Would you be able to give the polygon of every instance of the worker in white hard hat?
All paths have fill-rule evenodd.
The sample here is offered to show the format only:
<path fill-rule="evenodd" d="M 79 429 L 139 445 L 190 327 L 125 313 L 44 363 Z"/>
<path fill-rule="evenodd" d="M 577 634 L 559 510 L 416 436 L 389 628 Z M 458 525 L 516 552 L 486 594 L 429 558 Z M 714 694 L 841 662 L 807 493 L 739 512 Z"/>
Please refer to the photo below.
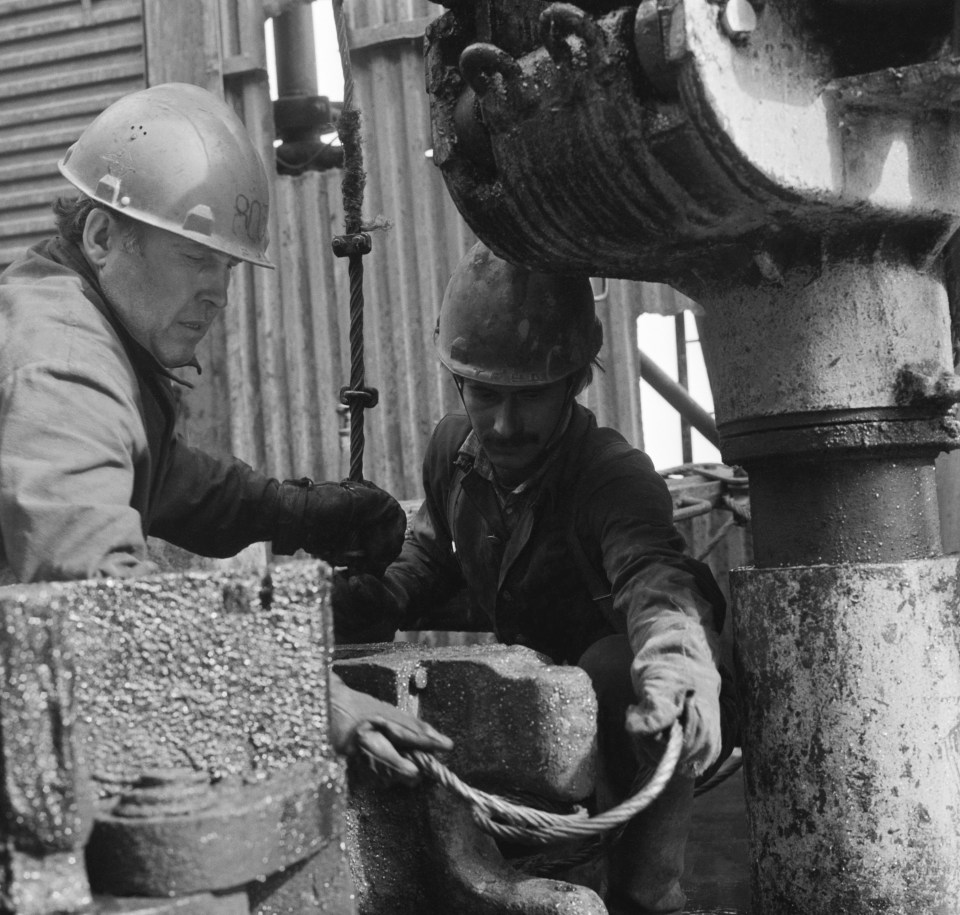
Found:
<path fill-rule="evenodd" d="M 215 95 L 190 84 L 164 84 L 125 96 L 107 108 L 83 132 L 58 165 L 80 195 L 55 203 L 59 234 L 35 245 L 0 276 L 0 583 L 139 576 L 155 570 L 147 555 L 147 536 L 156 536 L 202 556 L 227 558 L 253 542 L 271 541 L 275 553 L 305 552 L 376 575 L 398 554 L 407 520 L 395 498 L 369 483 L 277 481 L 234 459 L 221 460 L 188 446 L 176 432 L 178 379 L 170 369 L 196 365 L 195 349 L 226 305 L 231 271 L 241 260 L 267 268 L 268 179 L 262 162 L 236 113 Z M 395 747 L 447 748 L 450 742 L 418 720 L 349 689 L 334 677 L 334 740 L 344 752 L 362 751 L 400 780 L 417 780 L 417 770 Z"/>
<path fill-rule="evenodd" d="M 424 500 L 400 553 L 381 580 L 364 574 L 335 580 L 333 595 L 335 630 L 340 642 L 390 639 L 398 629 L 490 630 L 502 643 L 527 645 L 558 663 L 578 665 L 589 674 L 598 698 L 599 771 L 595 807 L 603 810 L 627 798 L 646 762 L 663 754 L 663 734 L 679 721 L 683 739 L 677 771 L 657 800 L 626 826 L 609 852 L 606 906 L 615 915 L 662 915 L 681 912 L 685 897 L 680 883 L 696 778 L 706 776 L 732 750 L 737 738 L 736 706 L 718 667 L 718 642 L 726 603 L 708 567 L 690 557 L 672 519 L 672 498 L 649 459 L 575 400 L 591 380 L 603 339 L 588 278 L 549 275 L 512 265 L 478 242 L 461 261 L 447 286 L 435 334 L 436 354 L 457 385 L 466 414 L 447 415 L 435 428 L 423 462 Z"/>

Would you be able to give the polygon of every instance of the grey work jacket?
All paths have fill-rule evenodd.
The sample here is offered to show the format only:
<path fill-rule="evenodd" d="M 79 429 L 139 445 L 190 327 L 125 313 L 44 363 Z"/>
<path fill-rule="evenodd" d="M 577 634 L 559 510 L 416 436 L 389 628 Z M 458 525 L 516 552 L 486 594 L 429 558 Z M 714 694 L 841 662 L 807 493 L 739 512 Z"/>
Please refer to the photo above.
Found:
<path fill-rule="evenodd" d="M 145 558 L 148 533 L 205 556 L 228 556 L 265 537 L 262 502 L 269 480 L 238 460 L 219 460 L 187 446 L 175 429 L 178 403 L 171 385 L 177 380 L 127 333 L 98 290 L 96 277 L 78 247 L 57 237 L 32 248 L 0 276 L 0 582 L 72 579 L 134 571 Z"/>

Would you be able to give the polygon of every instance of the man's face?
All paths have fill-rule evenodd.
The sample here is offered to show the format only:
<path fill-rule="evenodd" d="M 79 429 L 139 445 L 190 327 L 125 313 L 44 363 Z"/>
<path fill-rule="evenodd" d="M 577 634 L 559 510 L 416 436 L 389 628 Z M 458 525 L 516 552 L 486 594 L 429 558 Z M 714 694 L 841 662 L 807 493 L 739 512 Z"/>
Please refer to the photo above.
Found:
<path fill-rule="evenodd" d="M 133 337 L 168 368 L 186 365 L 194 356 L 196 348 L 217 315 L 226 305 L 231 270 L 237 260 L 190 240 L 152 226 L 141 225 L 138 246 L 130 237 L 109 246 L 100 274 L 100 281 L 104 293 Z"/>
<path fill-rule="evenodd" d="M 540 386 L 518 387 L 489 384 L 464 379 L 462 391 L 464 404 L 473 428 L 499 479 L 504 485 L 515 487 L 528 478 L 536 470 L 543 453 L 563 418 L 568 384 L 566 379 Z"/>

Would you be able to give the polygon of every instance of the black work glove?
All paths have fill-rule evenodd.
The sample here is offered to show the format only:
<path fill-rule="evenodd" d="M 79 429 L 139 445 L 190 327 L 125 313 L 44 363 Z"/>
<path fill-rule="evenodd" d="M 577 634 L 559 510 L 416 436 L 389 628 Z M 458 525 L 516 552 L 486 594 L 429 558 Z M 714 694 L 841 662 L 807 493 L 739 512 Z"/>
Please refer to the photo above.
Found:
<path fill-rule="evenodd" d="M 296 481 L 289 480 L 279 484 L 276 496 L 276 531 L 272 539 L 273 551 L 278 554 L 289 555 L 301 549 L 334 565 L 348 567 L 356 571 L 382 575 L 387 566 L 400 552 L 406 527 L 406 516 L 400 505 L 390 494 L 368 482 L 315 483 L 306 478 Z"/>
<path fill-rule="evenodd" d="M 381 579 L 369 574 L 348 575 L 338 572 L 333 576 L 332 583 L 331 602 L 333 613 L 335 640 L 337 644 L 349 644 L 392 641 L 399 626 L 401 614 L 398 600 Z"/>

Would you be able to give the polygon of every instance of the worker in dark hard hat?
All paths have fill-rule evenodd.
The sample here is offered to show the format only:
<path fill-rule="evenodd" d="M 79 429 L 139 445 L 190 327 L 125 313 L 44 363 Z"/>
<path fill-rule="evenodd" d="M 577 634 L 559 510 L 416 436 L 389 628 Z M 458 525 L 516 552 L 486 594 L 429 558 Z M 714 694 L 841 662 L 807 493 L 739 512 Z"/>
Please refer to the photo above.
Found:
<path fill-rule="evenodd" d="M 196 365 L 195 349 L 225 305 L 232 268 L 242 260 L 266 267 L 268 184 L 265 169 L 240 120 L 228 106 L 203 88 L 169 83 L 128 95 L 110 106 L 90 124 L 59 164 L 80 195 L 54 204 L 60 234 L 34 246 L 0 276 L 0 583 L 137 576 L 156 569 L 147 557 L 146 538 L 151 534 L 203 556 L 229 557 L 253 542 L 271 541 L 277 554 L 300 550 L 378 575 L 400 550 L 406 517 L 393 497 L 370 484 L 279 482 L 236 460 L 219 460 L 188 446 L 175 432 L 177 379 L 170 369 Z M 416 778 L 416 768 L 392 749 L 393 745 L 441 748 L 449 743 L 418 721 L 336 682 L 335 739 L 343 749 L 374 753 L 378 746 L 400 780 Z"/>
<path fill-rule="evenodd" d="M 381 580 L 365 575 L 339 579 L 333 588 L 334 618 L 338 641 L 388 639 L 399 629 L 490 629 L 504 643 L 528 645 L 559 663 L 578 664 L 589 673 L 599 700 L 599 750 L 598 807 L 607 808 L 627 798 L 642 762 L 661 755 L 663 735 L 678 720 L 683 726 L 683 748 L 677 773 L 657 801 L 627 826 L 608 858 L 609 910 L 615 913 L 679 913 L 685 900 L 680 883 L 695 780 L 733 748 L 734 722 L 722 735 L 718 638 L 725 602 L 707 566 L 690 558 L 672 520 L 672 499 L 648 458 L 611 429 L 598 427 L 594 416 L 574 399 L 591 380 L 603 338 L 587 278 L 550 276 L 511 266 L 477 243 L 458 266 L 446 290 L 434 338 L 439 357 L 456 382 L 467 415 L 449 415 L 436 426 L 423 463 L 425 497 L 400 554 Z M 470 607 L 463 618 L 430 616 L 464 585 Z"/>

